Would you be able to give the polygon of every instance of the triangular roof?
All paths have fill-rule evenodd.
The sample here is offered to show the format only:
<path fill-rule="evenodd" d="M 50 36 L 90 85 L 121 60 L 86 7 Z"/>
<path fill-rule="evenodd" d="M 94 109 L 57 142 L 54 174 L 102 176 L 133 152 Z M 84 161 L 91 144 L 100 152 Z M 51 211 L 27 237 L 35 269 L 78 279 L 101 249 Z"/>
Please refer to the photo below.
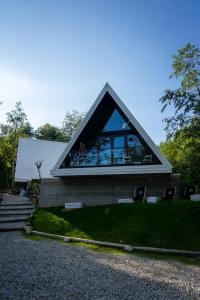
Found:
<path fill-rule="evenodd" d="M 125 105 L 119 97 L 108 83 L 106 83 L 95 101 L 82 122 L 80 126 L 76 132 L 60 157 L 52 170 L 52 176 L 68 176 L 91 175 L 128 174 L 135 174 L 158 173 L 172 173 L 172 167 L 168 160 L 162 155 L 159 149 L 152 140 L 139 123 Z M 88 123 L 94 113 L 103 99 L 106 93 L 108 93 L 116 103 L 121 110 L 135 128 L 152 151 L 157 157 L 162 164 L 156 165 L 144 165 L 136 166 L 138 165 L 124 166 L 116 166 L 96 167 L 74 168 L 59 168 L 73 146 Z"/>

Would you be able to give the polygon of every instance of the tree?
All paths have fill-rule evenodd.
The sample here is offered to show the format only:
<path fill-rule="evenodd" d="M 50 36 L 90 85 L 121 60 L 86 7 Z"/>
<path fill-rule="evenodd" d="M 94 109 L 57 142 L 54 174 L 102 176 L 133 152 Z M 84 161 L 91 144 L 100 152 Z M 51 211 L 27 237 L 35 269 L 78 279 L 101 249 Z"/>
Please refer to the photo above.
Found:
<path fill-rule="evenodd" d="M 30 122 L 27 121 L 27 123 L 26 121 L 20 129 L 21 134 L 26 135 L 28 137 L 34 137 L 34 130 L 30 123 Z"/>
<path fill-rule="evenodd" d="M 4 166 L 7 170 L 11 169 L 11 184 L 13 187 L 14 183 L 14 179 L 16 159 L 16 155 L 19 137 L 25 137 L 32 136 L 33 132 L 33 130 L 30 124 L 27 120 L 27 117 L 22 107 L 21 102 L 17 102 L 14 109 L 11 112 L 7 113 L 7 119 L 6 124 L 0 124 L 0 129 L 1 145 L 0 143 L 1 160 Z"/>
<path fill-rule="evenodd" d="M 172 107 L 174 110 L 174 114 L 170 117 L 163 119 L 166 123 L 166 129 L 170 137 L 178 130 L 183 128 L 194 124 L 199 121 L 200 115 L 200 49 L 194 45 L 188 43 L 182 48 L 178 50 L 178 54 L 174 55 L 173 54 L 172 73 L 169 78 L 175 78 L 179 81 L 180 87 L 174 90 L 170 89 L 166 89 L 164 96 L 160 100 L 162 104 L 162 112 L 166 110 L 167 107 Z"/>
<path fill-rule="evenodd" d="M 43 160 L 37 160 L 39 161 L 35 161 L 35 163 L 38 173 L 40 181 L 41 179 L 41 169 L 43 162 Z"/>
<path fill-rule="evenodd" d="M 160 145 L 161 150 L 167 157 L 174 167 L 176 172 L 181 172 L 183 183 L 188 184 L 194 183 L 199 184 L 200 180 L 200 49 L 194 45 L 187 43 L 183 48 L 179 49 L 177 54 L 173 56 L 172 73 L 169 78 L 176 78 L 180 86 L 176 89 L 172 90 L 170 89 L 166 90 L 164 95 L 160 100 L 162 104 L 162 112 L 166 110 L 169 107 L 173 108 L 171 116 L 163 120 L 166 122 L 167 140 Z"/>
<path fill-rule="evenodd" d="M 69 142 L 74 133 L 80 125 L 80 124 L 85 116 L 85 113 L 81 113 L 75 110 L 72 110 L 72 112 L 68 111 L 67 112 L 64 119 L 62 128 L 62 132 L 65 137 L 66 142 Z"/>
<path fill-rule="evenodd" d="M 39 127 L 35 132 L 35 137 L 39 139 L 49 140 L 54 141 L 60 141 L 64 142 L 65 140 L 65 138 L 61 131 L 61 129 L 52 125 L 48 123 L 47 123 L 44 125 Z"/>
<path fill-rule="evenodd" d="M 187 133 L 191 130 L 188 127 L 188 130 L 184 129 L 176 132 L 176 136 L 174 136 L 159 145 L 162 152 L 172 164 L 176 172 L 180 172 L 182 176 L 182 182 L 185 184 L 199 184 L 200 180 L 200 138 Z"/>
<path fill-rule="evenodd" d="M 0 186 L 8 186 L 11 178 L 9 170 L 11 170 L 12 164 L 12 159 L 13 151 L 12 146 L 7 136 L 0 136 Z"/>

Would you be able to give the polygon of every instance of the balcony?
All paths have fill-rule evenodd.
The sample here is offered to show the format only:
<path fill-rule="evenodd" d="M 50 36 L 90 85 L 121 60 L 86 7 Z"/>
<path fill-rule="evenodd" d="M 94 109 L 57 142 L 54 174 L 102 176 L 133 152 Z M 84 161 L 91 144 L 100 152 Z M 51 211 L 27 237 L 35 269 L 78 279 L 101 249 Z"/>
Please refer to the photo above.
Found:
<path fill-rule="evenodd" d="M 111 148 L 99 150 L 95 149 L 85 150 L 84 152 L 76 151 L 71 151 L 69 157 L 69 163 L 68 167 L 86 167 L 105 166 L 109 166 L 132 165 L 140 165 L 155 164 L 152 156 L 144 147 L 138 146 L 139 147 L 125 148 Z"/>

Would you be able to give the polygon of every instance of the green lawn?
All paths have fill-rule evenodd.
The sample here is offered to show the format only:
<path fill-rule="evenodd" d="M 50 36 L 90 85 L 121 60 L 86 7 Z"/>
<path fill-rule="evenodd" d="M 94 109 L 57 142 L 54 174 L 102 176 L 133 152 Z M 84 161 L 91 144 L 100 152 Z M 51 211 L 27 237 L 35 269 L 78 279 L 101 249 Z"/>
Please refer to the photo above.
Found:
<path fill-rule="evenodd" d="M 61 207 L 56 208 L 38 209 L 31 220 L 31 224 L 35 230 L 51 233 L 94 239 L 98 240 L 129 244 L 133 245 L 159 247 L 190 250 L 200 250 L 200 203 L 179 201 L 180 202 L 169 203 L 147 204 L 121 204 L 84 208 L 66 212 L 63 212 Z"/>

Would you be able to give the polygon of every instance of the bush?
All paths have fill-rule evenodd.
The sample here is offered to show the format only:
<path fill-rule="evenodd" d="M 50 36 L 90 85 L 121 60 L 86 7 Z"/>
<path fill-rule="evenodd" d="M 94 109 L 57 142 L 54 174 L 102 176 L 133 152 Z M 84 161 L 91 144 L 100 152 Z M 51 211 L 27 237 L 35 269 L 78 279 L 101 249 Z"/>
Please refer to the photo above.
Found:
<path fill-rule="evenodd" d="M 41 184 L 41 180 L 39 179 L 32 179 L 31 182 L 31 184 L 38 183 L 36 184 Z"/>
<path fill-rule="evenodd" d="M 31 180 L 31 185 L 29 189 L 28 195 L 33 203 L 34 203 L 37 208 L 40 198 L 40 183 L 39 183 L 32 181 Z"/>
<path fill-rule="evenodd" d="M 70 223 L 62 218 L 61 218 L 50 212 L 46 212 L 44 209 L 40 209 L 37 213 L 37 218 L 35 218 L 33 217 L 32 223 L 34 223 L 34 229 L 40 231 L 56 234 L 60 234 L 63 235 L 70 231 L 72 227 Z"/>

